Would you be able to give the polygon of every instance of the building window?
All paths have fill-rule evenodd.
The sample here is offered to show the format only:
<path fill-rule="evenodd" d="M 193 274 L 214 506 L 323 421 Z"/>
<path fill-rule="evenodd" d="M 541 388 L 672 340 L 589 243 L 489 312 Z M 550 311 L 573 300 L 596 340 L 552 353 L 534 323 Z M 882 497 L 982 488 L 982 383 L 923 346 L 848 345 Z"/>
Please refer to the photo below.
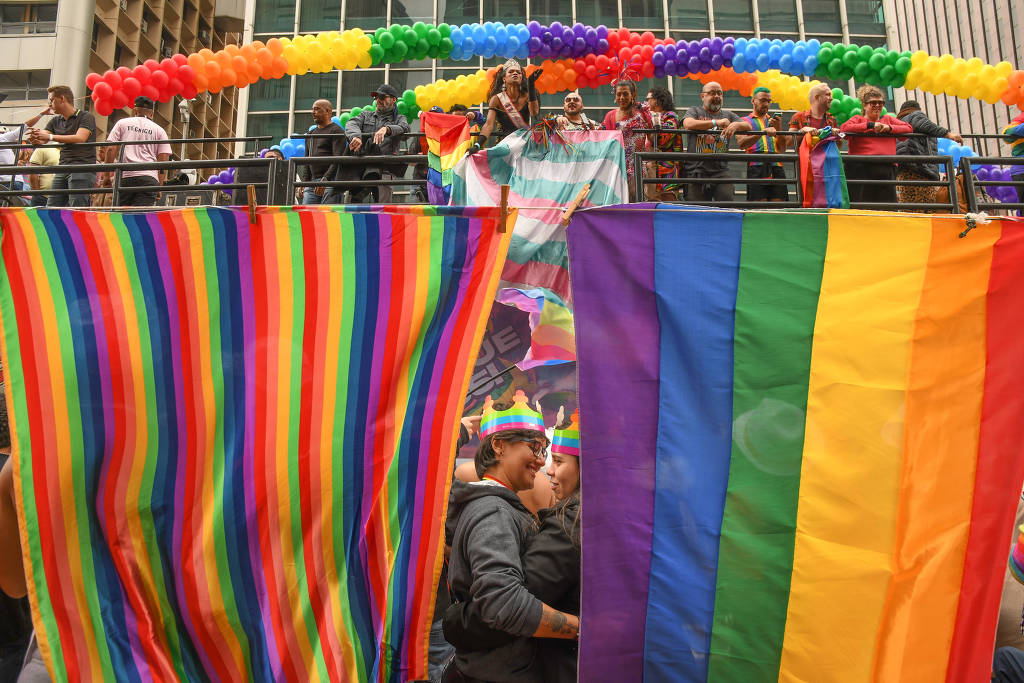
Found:
<path fill-rule="evenodd" d="M 296 118 L 296 128 L 304 128 L 300 124 L 304 119 L 308 122 L 305 127 L 312 124 L 311 111 L 313 102 L 319 99 L 325 99 L 332 103 L 332 107 L 337 101 L 338 73 L 333 71 L 328 73 L 318 74 L 308 74 L 296 77 L 295 109 L 299 111 Z"/>
<path fill-rule="evenodd" d="M 362 107 L 371 103 L 371 93 L 385 81 L 384 69 L 375 69 L 373 70 L 361 70 L 342 72 L 342 83 L 340 105 L 340 110 L 348 110 L 357 106 Z"/>
<path fill-rule="evenodd" d="M 438 0 L 438 15 L 441 22 L 446 22 L 454 26 L 466 23 L 474 23 L 480 21 L 480 0 Z"/>
<path fill-rule="evenodd" d="M 823 34 L 841 34 L 840 8 L 838 0 L 803 0 L 802 4 L 804 15 L 804 21 L 805 31 L 808 37 L 819 36 Z"/>
<path fill-rule="evenodd" d="M 3 98 L 11 101 L 34 100 L 46 100 L 47 96 L 46 88 L 48 87 L 50 72 L 45 70 L 38 70 L 34 71 L 6 71 L 0 72 L 0 95 L 7 96 Z"/>
<path fill-rule="evenodd" d="M 2 3 L 0 7 L 0 34 L 10 35 L 25 34 L 42 34 L 55 33 L 57 4 L 17 3 Z"/>
<path fill-rule="evenodd" d="M 783 33 L 796 33 L 799 29 L 798 24 L 795 0 L 758 0 L 759 21 L 762 34 Z"/>
<path fill-rule="evenodd" d="M 287 114 L 256 114 L 249 116 L 247 124 L 247 136 L 259 136 L 268 135 L 272 136 L 272 140 L 258 143 L 260 147 L 268 147 L 272 144 L 276 144 L 283 138 L 288 136 L 288 118 Z"/>
<path fill-rule="evenodd" d="M 753 31 L 753 14 L 751 0 L 716 0 L 713 5 L 714 9 L 715 27 L 716 32 L 727 36 L 724 32 L 733 30 L 744 31 Z"/>
<path fill-rule="evenodd" d="M 572 16 L 572 4 L 571 0 L 531 0 L 531 6 L 530 19 L 537 21 L 544 25 L 549 25 L 555 21 L 564 22 Z"/>
<path fill-rule="evenodd" d="M 341 25 L 341 7 L 340 0 L 317 0 L 312 2 L 308 1 L 302 2 L 300 11 L 299 24 L 300 33 L 306 33 L 324 31 L 339 30 Z"/>
<path fill-rule="evenodd" d="M 392 0 L 391 11 L 391 23 L 397 23 L 405 25 L 411 25 L 419 21 L 428 24 L 434 23 L 434 0 Z"/>
<path fill-rule="evenodd" d="M 294 30 L 296 0 L 255 0 L 255 10 L 254 31 L 258 33 L 273 33 L 279 35 L 286 34 L 291 35 Z"/>
<path fill-rule="evenodd" d="M 619 27 L 618 4 L 616 0 L 596 0 L 592 2 L 580 2 L 577 6 L 577 20 L 585 25 L 590 25 L 595 26 L 603 24 L 612 29 Z"/>
<path fill-rule="evenodd" d="M 885 29 L 882 11 L 882 4 L 880 0 L 847 0 L 847 15 L 850 33 L 855 34 L 859 33 L 866 34 L 884 34 Z"/>
<path fill-rule="evenodd" d="M 287 111 L 290 107 L 289 101 L 291 77 L 285 77 L 277 80 L 261 80 L 249 86 L 249 111 Z"/>
<path fill-rule="evenodd" d="M 345 28 L 349 29 L 357 27 L 373 31 L 381 27 L 387 27 L 387 2 L 380 0 L 347 0 L 346 7 Z"/>
<path fill-rule="evenodd" d="M 686 0 L 669 0 L 669 24 L 672 29 L 692 30 L 706 33 L 710 28 L 706 2 L 694 2 Z"/>
<path fill-rule="evenodd" d="M 664 16 L 662 0 L 622 0 L 623 16 L 624 25 L 634 30 L 645 29 L 664 29 Z"/>

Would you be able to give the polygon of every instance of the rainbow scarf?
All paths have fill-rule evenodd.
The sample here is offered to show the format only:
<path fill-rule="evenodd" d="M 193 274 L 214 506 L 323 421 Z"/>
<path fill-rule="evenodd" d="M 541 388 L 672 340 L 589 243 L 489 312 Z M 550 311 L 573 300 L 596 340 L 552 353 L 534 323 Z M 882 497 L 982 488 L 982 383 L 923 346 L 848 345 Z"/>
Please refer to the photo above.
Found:
<path fill-rule="evenodd" d="M 1024 475 L 1024 223 L 998 219 L 960 239 L 964 219 L 850 211 L 823 213 L 745 213 L 681 209 L 672 204 L 593 209 L 576 215 L 568 235 L 577 332 L 581 438 L 588 448 L 581 486 L 588 504 L 583 519 L 581 681 L 980 681 L 988 678 L 1010 534 Z"/>
<path fill-rule="evenodd" d="M 421 117 L 421 129 L 427 141 L 428 171 L 427 179 L 428 200 L 431 204 L 444 205 L 449 204 L 453 174 L 452 170 L 458 161 L 462 159 L 469 147 L 470 133 L 469 123 L 465 116 L 430 112 L 424 112 Z"/>
<path fill-rule="evenodd" d="M 815 132 L 806 133 L 798 151 L 801 177 L 803 181 L 803 206 L 822 208 L 849 208 L 849 198 L 844 169 L 837 142 L 840 138 L 838 133 L 831 128 L 827 127 Z"/>
<path fill-rule="evenodd" d="M 13 443 L 17 497 L 36 634 L 55 680 L 394 681 L 425 678 L 430 617 L 442 558 L 442 525 L 463 399 L 510 238 L 496 231 L 499 210 L 383 207 L 370 214 L 309 207 L 260 210 L 253 226 L 244 211 L 213 208 L 130 214 L 3 209 L 1 302 L 3 364 Z"/>

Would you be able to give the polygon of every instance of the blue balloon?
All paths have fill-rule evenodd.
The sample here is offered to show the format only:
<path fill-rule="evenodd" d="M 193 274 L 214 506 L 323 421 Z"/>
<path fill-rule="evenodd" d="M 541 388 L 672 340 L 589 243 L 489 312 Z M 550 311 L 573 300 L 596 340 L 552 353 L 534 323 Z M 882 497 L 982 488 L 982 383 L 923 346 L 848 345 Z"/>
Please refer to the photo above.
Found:
<path fill-rule="evenodd" d="M 467 36 L 463 39 L 462 46 L 462 50 L 465 55 L 475 55 L 477 50 L 476 43 L 473 38 Z"/>
<path fill-rule="evenodd" d="M 487 30 L 481 25 L 477 24 L 473 30 L 472 36 L 476 44 L 481 44 L 485 41 L 488 36 Z"/>
<path fill-rule="evenodd" d="M 763 53 L 758 55 L 756 59 L 757 70 L 761 72 L 767 71 L 770 66 L 770 59 L 768 55 Z"/>
<path fill-rule="evenodd" d="M 744 53 L 748 42 L 746 38 L 738 38 L 734 44 L 734 48 L 737 54 Z"/>
<path fill-rule="evenodd" d="M 459 28 L 451 28 L 450 39 L 454 45 L 459 46 L 461 45 L 464 38 L 463 31 Z"/>
<path fill-rule="evenodd" d="M 820 42 L 817 38 L 807 41 L 808 52 L 816 55 L 820 48 Z"/>
<path fill-rule="evenodd" d="M 803 63 L 807 56 L 807 51 L 805 46 L 801 44 L 795 46 L 792 52 L 792 57 L 794 62 L 801 64 Z"/>
<path fill-rule="evenodd" d="M 501 44 L 505 43 L 509 37 L 509 32 L 507 28 L 502 24 L 498 24 L 494 32 L 494 36 L 498 43 Z"/>
<path fill-rule="evenodd" d="M 507 52 L 514 54 L 518 52 L 521 44 L 520 39 L 516 36 L 509 36 L 505 44 Z"/>
<path fill-rule="evenodd" d="M 760 46 L 751 42 L 747 44 L 745 52 L 746 59 L 749 61 L 756 61 L 761 54 Z"/>
<path fill-rule="evenodd" d="M 955 143 L 951 140 L 947 138 L 937 138 L 937 148 L 939 153 L 943 155 L 949 154 L 950 148 Z"/>
<path fill-rule="evenodd" d="M 782 48 L 783 54 L 791 54 L 795 46 L 794 42 L 790 39 L 786 39 L 782 44 Z"/>
<path fill-rule="evenodd" d="M 768 55 L 771 61 L 776 62 L 781 57 L 782 53 L 781 46 L 776 45 L 772 45 L 768 51 Z"/>
<path fill-rule="evenodd" d="M 463 57 L 462 47 L 461 44 L 454 44 L 449 54 L 449 58 L 457 61 L 462 59 Z"/>
<path fill-rule="evenodd" d="M 746 62 L 746 56 L 741 53 L 735 55 L 732 60 L 732 66 L 734 70 L 738 72 L 742 72 L 745 70 Z"/>
<path fill-rule="evenodd" d="M 818 60 L 816 54 L 808 57 L 804 60 L 803 67 L 804 73 L 809 76 L 813 75 L 818 65 Z"/>
<path fill-rule="evenodd" d="M 526 59 L 530 57 L 530 51 L 529 46 L 525 44 L 521 44 L 518 50 L 515 55 L 518 59 Z"/>
<path fill-rule="evenodd" d="M 497 48 L 498 43 L 495 37 L 493 35 L 486 38 L 483 44 L 483 50 L 485 53 L 490 52 L 493 56 L 493 54 Z"/>
<path fill-rule="evenodd" d="M 779 67 L 782 72 L 789 74 L 793 73 L 793 67 L 794 59 L 792 55 L 788 54 L 783 54 L 779 61 Z"/>

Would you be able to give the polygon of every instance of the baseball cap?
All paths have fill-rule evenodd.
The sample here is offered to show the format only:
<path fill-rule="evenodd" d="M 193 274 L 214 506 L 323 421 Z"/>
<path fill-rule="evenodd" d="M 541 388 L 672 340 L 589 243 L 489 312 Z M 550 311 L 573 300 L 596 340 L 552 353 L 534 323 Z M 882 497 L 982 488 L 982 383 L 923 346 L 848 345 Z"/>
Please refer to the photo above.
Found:
<path fill-rule="evenodd" d="M 138 108 L 149 109 L 154 109 L 154 104 L 153 100 L 148 97 L 140 96 L 135 99 L 134 103 L 134 107 Z"/>
<path fill-rule="evenodd" d="M 395 88 L 386 83 L 384 83 L 375 90 L 370 93 L 373 98 L 379 95 L 383 95 L 398 98 L 399 94 Z"/>

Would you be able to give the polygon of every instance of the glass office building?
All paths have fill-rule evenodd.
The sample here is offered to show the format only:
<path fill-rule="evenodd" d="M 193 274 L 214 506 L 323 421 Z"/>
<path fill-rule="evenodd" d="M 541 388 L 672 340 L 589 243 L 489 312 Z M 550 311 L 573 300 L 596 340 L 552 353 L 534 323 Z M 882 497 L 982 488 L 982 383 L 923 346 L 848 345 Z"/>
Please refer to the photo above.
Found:
<path fill-rule="evenodd" d="M 709 36 L 764 37 L 798 40 L 813 38 L 878 46 L 887 44 L 881 0 L 248 0 L 245 41 L 359 27 L 370 30 L 396 23 L 410 25 L 417 22 L 458 24 L 491 21 L 515 23 L 533 20 L 546 24 L 556 21 L 653 31 L 657 36 L 691 40 Z M 469 61 L 437 60 L 412 61 L 370 69 L 307 75 L 260 82 L 247 88 L 240 99 L 240 122 L 245 121 L 247 135 L 271 134 L 276 140 L 293 132 L 305 131 L 311 123 L 310 107 L 317 97 L 332 100 L 339 112 L 369 103 L 369 92 L 385 80 L 400 91 L 498 64 L 503 60 L 475 58 Z M 659 81 L 673 92 L 677 109 L 699 104 L 699 82 L 674 77 Z M 582 91 L 588 114 L 597 119 L 613 106 L 612 92 L 606 87 Z M 745 111 L 750 101 L 734 94 L 726 96 L 726 106 Z M 562 95 L 541 96 L 544 108 L 561 108 Z M 641 88 L 660 83 L 657 79 L 648 79 Z"/>

